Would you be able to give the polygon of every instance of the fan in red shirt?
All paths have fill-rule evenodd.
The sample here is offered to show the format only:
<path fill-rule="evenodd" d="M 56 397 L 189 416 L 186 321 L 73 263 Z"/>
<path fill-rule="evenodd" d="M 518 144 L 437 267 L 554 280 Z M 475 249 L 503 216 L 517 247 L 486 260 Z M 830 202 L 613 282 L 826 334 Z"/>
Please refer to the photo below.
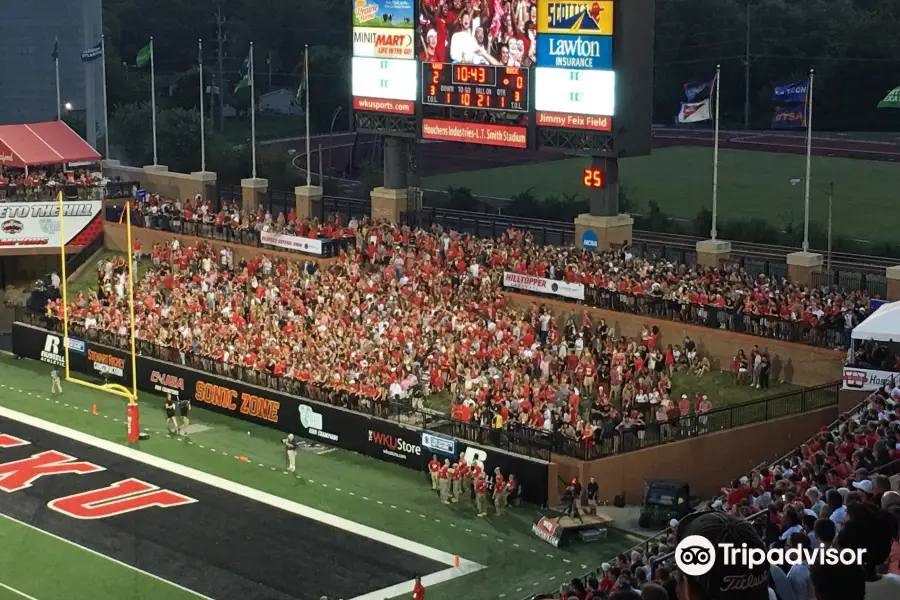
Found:
<path fill-rule="evenodd" d="M 421 576 L 416 575 L 415 580 L 413 591 L 413 600 L 425 600 L 425 589 L 421 582 Z"/>

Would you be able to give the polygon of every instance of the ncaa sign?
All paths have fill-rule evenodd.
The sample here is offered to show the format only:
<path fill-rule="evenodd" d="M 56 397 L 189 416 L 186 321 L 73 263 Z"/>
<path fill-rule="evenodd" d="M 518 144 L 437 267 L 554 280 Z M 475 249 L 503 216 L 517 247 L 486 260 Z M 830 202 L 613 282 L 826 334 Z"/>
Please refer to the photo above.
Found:
<path fill-rule="evenodd" d="M 583 232 L 581 240 L 581 245 L 584 250 L 592 251 L 596 251 L 598 248 L 598 238 L 595 232 L 589 229 Z"/>
<path fill-rule="evenodd" d="M 548 67 L 612 70 L 612 36 L 559 35 L 555 34 L 537 34 L 537 66 Z"/>

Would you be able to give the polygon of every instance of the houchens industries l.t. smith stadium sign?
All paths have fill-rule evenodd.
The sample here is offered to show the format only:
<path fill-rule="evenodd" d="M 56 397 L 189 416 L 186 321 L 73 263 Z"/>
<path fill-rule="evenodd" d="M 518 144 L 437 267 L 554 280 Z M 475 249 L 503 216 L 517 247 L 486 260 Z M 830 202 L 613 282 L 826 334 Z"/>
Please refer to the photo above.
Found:
<path fill-rule="evenodd" d="M 58 248 L 60 244 L 60 223 L 58 202 L 0 203 L 0 248 Z M 95 220 L 99 220 L 103 201 L 75 201 L 65 203 L 63 209 L 65 244 L 70 245 L 87 245 L 92 239 L 84 239 L 89 227 Z"/>

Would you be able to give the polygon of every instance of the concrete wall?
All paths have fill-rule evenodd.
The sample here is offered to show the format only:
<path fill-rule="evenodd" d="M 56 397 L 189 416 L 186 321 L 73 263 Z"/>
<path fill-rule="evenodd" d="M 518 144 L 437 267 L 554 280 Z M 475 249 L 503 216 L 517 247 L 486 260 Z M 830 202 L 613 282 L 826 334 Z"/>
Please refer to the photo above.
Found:
<path fill-rule="evenodd" d="M 600 318 L 604 318 L 609 326 L 614 328 L 617 336 L 639 337 L 643 325 L 659 327 L 661 345 L 681 344 L 685 336 L 689 336 L 698 346 L 701 353 L 709 356 L 713 370 L 730 370 L 732 360 L 738 349 L 743 349 L 748 354 L 755 343 L 773 358 L 772 378 L 803 386 L 817 385 L 841 379 L 844 356 L 841 352 L 699 326 L 592 308 L 587 308 L 596 324 Z M 574 310 L 578 317 L 586 307 L 562 301 L 551 300 L 515 293 L 505 293 L 506 299 L 524 307 L 536 302 L 549 307 L 561 326 L 570 312 Z"/>
<path fill-rule="evenodd" d="M 207 199 L 213 199 L 215 194 L 215 179 L 208 182 L 193 174 L 187 174 L 169 171 L 156 172 L 148 171 L 140 167 L 133 167 L 116 164 L 112 161 L 104 161 L 103 170 L 104 175 L 110 178 L 119 178 L 123 181 L 138 181 L 141 188 L 168 198 L 193 199 L 198 193 Z"/>
<path fill-rule="evenodd" d="M 761 463 L 779 458 L 805 442 L 820 428 L 833 422 L 837 416 L 837 407 L 832 407 L 808 413 L 752 425 L 589 462 L 559 456 L 553 457 L 559 476 L 566 480 L 576 477 L 585 482 L 593 475 L 599 483 L 601 500 L 612 501 L 617 494 L 624 494 L 627 504 L 638 504 L 642 502 L 645 482 L 657 478 L 670 478 L 687 481 L 690 485 L 692 494 L 704 498 L 713 497 L 736 476 L 740 476 Z"/>

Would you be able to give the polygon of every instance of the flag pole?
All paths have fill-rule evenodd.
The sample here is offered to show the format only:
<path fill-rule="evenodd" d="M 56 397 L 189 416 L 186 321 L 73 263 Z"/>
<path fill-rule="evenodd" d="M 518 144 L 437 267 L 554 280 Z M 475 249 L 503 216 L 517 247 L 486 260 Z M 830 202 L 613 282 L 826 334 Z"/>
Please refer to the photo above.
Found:
<path fill-rule="evenodd" d="M 59 62 L 58 49 L 58 38 L 56 38 L 54 48 L 55 77 L 56 93 L 57 116 L 57 120 L 61 120 L 61 109 L 62 111 L 60 88 Z"/>
<path fill-rule="evenodd" d="M 202 39 L 198 39 L 198 58 L 199 80 L 199 96 L 200 118 L 201 152 L 201 171 L 206 171 L 205 138 L 205 120 L 204 97 L 203 72 L 202 43 Z"/>
<path fill-rule="evenodd" d="M 103 88 L 104 112 L 104 132 L 105 156 L 108 160 L 110 157 L 110 153 L 109 149 L 110 145 L 109 141 L 110 137 L 108 123 L 108 107 L 107 84 L 107 79 L 105 57 L 105 35 L 101 35 L 101 52 Z"/>
<path fill-rule="evenodd" d="M 809 74 L 809 79 L 806 121 L 807 129 L 806 152 L 806 168 L 804 182 L 804 237 L 802 247 L 802 251 L 805 253 L 809 251 L 809 219 L 810 197 L 811 155 L 812 126 L 813 106 L 813 97 L 814 69 L 810 69 Z"/>
<path fill-rule="evenodd" d="M 153 156 L 153 165 L 158 165 L 157 139 L 156 108 L 155 83 L 155 72 L 154 49 L 154 40 L 152 36 L 150 38 L 150 54 L 151 76 L 151 99 L 152 121 L 152 134 Z"/>
<path fill-rule="evenodd" d="M 712 202 L 711 240 L 715 241 L 717 238 L 717 203 L 718 181 L 719 130 L 719 111 L 720 103 L 719 99 L 720 81 L 720 74 L 721 68 L 718 64 L 716 68 L 715 85 L 715 108 L 714 131 L 714 152 Z"/>
<path fill-rule="evenodd" d="M 304 73 L 303 73 L 305 88 L 305 118 L 306 140 L 306 176 L 307 186 L 311 186 L 311 159 L 310 136 L 310 124 L 309 101 L 310 93 L 308 69 L 308 45 L 305 45 L 304 62 Z"/>
<path fill-rule="evenodd" d="M 252 155 L 252 178 L 256 179 L 257 175 L 256 144 L 255 90 L 254 73 L 254 44 L 251 40 L 250 45 L 250 52 L 249 56 L 250 62 L 249 70 L 250 74 L 251 112 L 251 133 Z"/>

